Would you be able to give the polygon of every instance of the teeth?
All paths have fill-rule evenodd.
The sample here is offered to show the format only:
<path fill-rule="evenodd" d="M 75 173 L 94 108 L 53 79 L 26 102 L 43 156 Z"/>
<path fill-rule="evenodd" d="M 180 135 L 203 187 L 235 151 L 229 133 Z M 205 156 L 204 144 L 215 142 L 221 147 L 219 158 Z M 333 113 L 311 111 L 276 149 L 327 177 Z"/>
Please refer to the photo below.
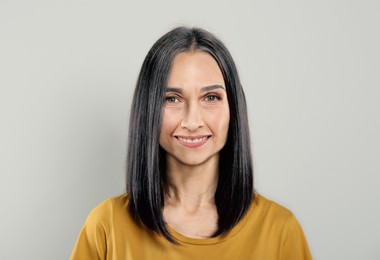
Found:
<path fill-rule="evenodd" d="M 178 139 L 184 142 L 189 143 L 198 143 L 203 141 L 207 139 L 207 137 L 200 138 L 196 139 L 187 139 L 179 137 L 178 138 Z"/>

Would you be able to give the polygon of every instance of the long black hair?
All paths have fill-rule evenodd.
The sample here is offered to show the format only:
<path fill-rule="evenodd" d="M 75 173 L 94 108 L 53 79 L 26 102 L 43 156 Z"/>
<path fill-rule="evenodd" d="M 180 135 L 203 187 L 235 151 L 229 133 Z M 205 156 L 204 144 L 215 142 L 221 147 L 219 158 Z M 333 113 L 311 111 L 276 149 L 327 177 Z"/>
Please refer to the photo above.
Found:
<path fill-rule="evenodd" d="M 137 222 L 142 223 L 148 228 L 162 235 L 172 243 L 177 243 L 168 230 L 163 217 L 165 182 L 166 175 L 165 152 L 159 145 L 159 140 L 162 118 L 162 111 L 169 73 L 173 59 L 178 53 L 197 50 L 206 52 L 214 58 L 220 67 L 225 83 L 230 112 L 230 120 L 227 140 L 225 145 L 220 152 L 218 184 L 215 195 L 215 200 L 218 216 L 218 228 L 212 237 L 227 233 L 244 217 L 254 199 L 253 170 L 251 154 L 246 102 L 235 64 L 229 52 L 223 43 L 208 31 L 198 28 L 178 27 L 168 32 L 155 43 L 148 53 L 143 63 L 136 85 L 131 109 L 128 142 L 128 149 L 126 175 L 126 186 L 129 197 L 129 209 Z"/>

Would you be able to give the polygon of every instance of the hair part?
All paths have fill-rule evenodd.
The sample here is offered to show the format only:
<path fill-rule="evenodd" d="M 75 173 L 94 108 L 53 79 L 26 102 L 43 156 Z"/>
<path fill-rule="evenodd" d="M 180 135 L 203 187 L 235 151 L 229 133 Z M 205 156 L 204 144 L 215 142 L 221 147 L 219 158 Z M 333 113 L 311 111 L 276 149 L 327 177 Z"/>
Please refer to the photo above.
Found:
<path fill-rule="evenodd" d="M 247 112 L 246 101 L 235 64 L 229 52 L 222 42 L 209 32 L 199 28 L 177 27 L 164 35 L 155 43 L 148 53 L 143 63 L 137 81 L 131 109 L 128 140 L 128 147 L 126 175 L 126 187 L 129 198 L 129 209 L 137 222 L 142 223 L 149 229 L 162 235 L 169 241 L 178 244 L 168 230 L 164 220 L 163 214 L 166 171 L 166 162 L 165 151 L 159 146 L 159 141 L 162 119 L 162 111 L 169 73 L 173 59 L 179 53 L 189 51 L 203 51 L 209 54 L 215 59 L 219 66 L 225 82 L 230 111 L 230 118 L 227 141 L 220 153 L 218 186 L 215 195 L 215 200 L 218 216 L 218 228 L 212 238 L 229 232 L 246 214 L 254 199 L 253 168 L 250 147 L 250 141 Z"/>

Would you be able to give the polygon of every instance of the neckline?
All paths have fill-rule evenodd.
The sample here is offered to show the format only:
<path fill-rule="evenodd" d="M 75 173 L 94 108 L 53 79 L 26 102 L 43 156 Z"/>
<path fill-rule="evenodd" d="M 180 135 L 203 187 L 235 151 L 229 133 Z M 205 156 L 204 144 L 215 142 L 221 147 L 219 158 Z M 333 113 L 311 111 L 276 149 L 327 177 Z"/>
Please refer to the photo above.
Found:
<path fill-rule="evenodd" d="M 183 235 L 175 230 L 175 229 L 168 225 L 167 228 L 170 234 L 179 242 L 184 244 L 199 245 L 208 245 L 220 243 L 230 239 L 239 233 L 239 232 L 248 220 L 252 214 L 257 205 L 258 199 L 259 201 L 260 196 L 259 194 L 255 194 L 255 198 L 253 202 L 251 203 L 250 207 L 245 215 L 231 231 L 226 234 L 211 238 L 193 238 Z"/>

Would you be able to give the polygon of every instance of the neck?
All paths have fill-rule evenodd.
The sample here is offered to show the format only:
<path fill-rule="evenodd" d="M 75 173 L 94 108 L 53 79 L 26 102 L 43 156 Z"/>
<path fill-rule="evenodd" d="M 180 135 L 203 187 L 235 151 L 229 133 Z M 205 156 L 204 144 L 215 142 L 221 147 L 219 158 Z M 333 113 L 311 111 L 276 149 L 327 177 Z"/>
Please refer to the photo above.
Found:
<path fill-rule="evenodd" d="M 215 157 L 199 165 L 186 165 L 182 164 L 173 158 L 167 157 L 167 180 L 165 202 L 166 205 L 186 207 L 190 210 L 194 210 L 205 205 L 214 204 L 214 197 L 217 186 L 218 178 L 218 164 L 219 158 Z"/>

